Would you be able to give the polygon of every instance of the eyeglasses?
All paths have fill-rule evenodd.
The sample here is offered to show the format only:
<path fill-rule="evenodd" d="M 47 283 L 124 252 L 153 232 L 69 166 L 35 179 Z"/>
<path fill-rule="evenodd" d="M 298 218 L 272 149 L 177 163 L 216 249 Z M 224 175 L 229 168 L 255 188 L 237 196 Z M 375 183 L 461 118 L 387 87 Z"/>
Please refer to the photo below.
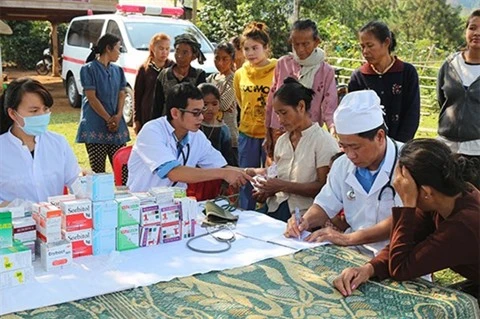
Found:
<path fill-rule="evenodd" d="M 183 113 L 189 113 L 193 115 L 194 117 L 198 117 L 203 114 L 207 111 L 207 107 L 203 107 L 202 109 L 198 110 L 191 111 L 186 109 L 180 108 L 178 109 Z"/>

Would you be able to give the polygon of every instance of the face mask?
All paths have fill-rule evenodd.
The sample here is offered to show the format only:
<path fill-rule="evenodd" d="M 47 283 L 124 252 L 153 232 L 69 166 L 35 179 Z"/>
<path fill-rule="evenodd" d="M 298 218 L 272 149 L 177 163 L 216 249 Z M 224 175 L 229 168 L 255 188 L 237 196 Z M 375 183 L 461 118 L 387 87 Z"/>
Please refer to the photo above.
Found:
<path fill-rule="evenodd" d="M 20 115 L 16 112 L 17 115 L 21 117 L 24 121 L 24 125 L 23 127 L 19 125 L 21 129 L 23 129 L 25 133 L 29 135 L 36 136 L 40 135 L 46 132 L 47 131 L 47 127 L 50 121 L 50 117 L 51 113 L 50 112 L 40 115 L 25 117 L 24 117 Z"/>

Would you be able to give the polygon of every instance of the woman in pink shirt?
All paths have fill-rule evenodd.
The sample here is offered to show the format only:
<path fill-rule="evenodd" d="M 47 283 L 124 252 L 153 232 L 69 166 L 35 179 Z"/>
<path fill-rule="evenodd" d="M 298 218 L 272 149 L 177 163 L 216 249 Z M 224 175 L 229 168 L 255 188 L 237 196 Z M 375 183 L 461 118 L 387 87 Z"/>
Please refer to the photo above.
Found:
<path fill-rule="evenodd" d="M 276 66 L 272 86 L 268 96 L 266 107 L 266 124 L 267 132 L 265 140 L 265 148 L 268 156 L 273 158 L 274 146 L 278 137 L 286 131 L 281 126 L 277 117 L 273 111 L 273 97 L 278 88 L 282 85 L 284 80 L 288 77 L 292 77 L 296 79 L 304 86 L 312 89 L 315 93 L 309 112 L 311 120 L 318 123 L 321 127 L 325 122 L 332 135 L 334 132 L 333 115 L 338 103 L 337 99 L 334 69 L 325 61 L 325 52 L 318 47 L 320 40 L 316 23 L 309 19 L 304 20 L 298 20 L 293 24 L 290 35 L 290 39 L 293 53 L 280 58 Z"/>

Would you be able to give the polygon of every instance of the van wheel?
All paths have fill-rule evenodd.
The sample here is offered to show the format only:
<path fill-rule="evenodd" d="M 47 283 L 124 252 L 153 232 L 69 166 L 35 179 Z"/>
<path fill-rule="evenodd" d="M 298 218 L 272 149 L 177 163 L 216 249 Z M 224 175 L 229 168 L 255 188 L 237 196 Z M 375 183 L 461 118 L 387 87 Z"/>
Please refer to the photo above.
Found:
<path fill-rule="evenodd" d="M 75 81 L 73 76 L 69 76 L 67 80 L 66 91 L 67 97 L 69 102 L 71 106 L 75 108 L 79 108 L 81 105 L 81 97 L 78 92 L 76 86 Z"/>
<path fill-rule="evenodd" d="M 132 126 L 133 124 L 133 118 L 134 98 L 134 94 L 133 89 L 127 86 L 125 90 L 125 101 L 123 111 L 123 115 L 124 119 L 128 126 Z"/>

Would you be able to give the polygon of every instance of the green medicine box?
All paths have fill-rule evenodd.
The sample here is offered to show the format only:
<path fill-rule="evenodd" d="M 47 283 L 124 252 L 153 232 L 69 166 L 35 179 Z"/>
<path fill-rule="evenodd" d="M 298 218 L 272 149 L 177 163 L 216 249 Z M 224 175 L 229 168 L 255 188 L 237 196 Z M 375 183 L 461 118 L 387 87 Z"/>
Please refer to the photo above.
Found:
<path fill-rule="evenodd" d="M 134 225 L 119 227 L 118 226 L 117 230 L 116 250 L 119 251 L 134 249 L 139 247 L 139 228 L 138 224 Z"/>
<path fill-rule="evenodd" d="M 6 212 L 0 212 L 0 248 L 12 247 L 13 243 L 13 232 L 12 217 L 12 213 L 8 211 Z"/>

